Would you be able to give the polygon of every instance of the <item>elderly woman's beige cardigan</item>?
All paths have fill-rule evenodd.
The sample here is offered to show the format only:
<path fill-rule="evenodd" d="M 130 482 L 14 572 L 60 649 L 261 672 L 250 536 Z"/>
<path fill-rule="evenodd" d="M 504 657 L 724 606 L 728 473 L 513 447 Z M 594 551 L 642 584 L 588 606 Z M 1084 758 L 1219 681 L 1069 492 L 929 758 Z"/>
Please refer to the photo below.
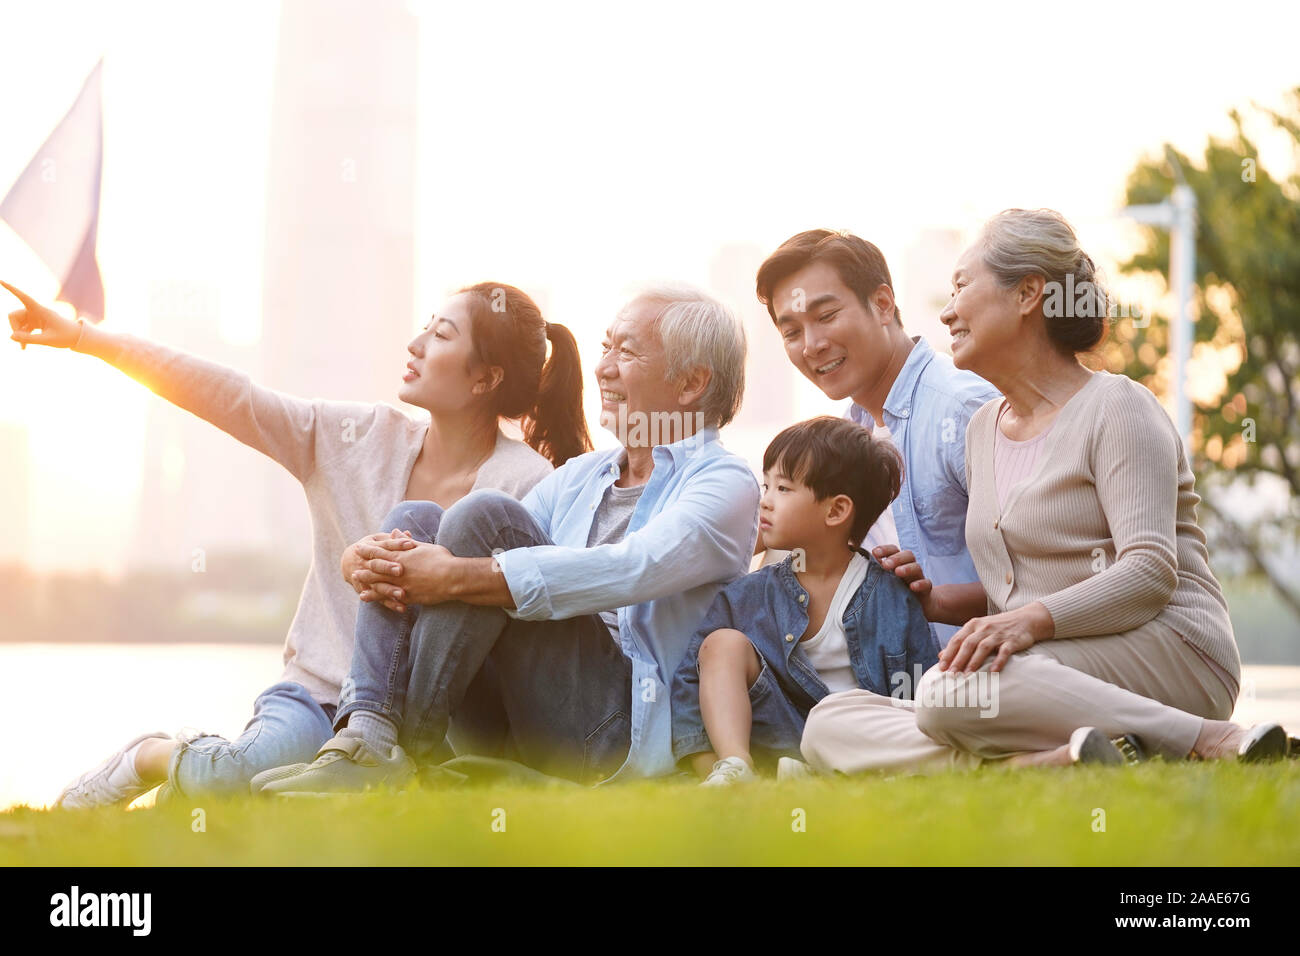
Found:
<path fill-rule="evenodd" d="M 1149 390 L 1125 376 L 1098 371 L 1059 411 L 1032 473 L 1009 494 L 1005 510 L 999 511 L 994 480 L 995 431 L 1001 398 L 985 403 L 969 421 L 966 444 L 966 472 L 970 489 L 965 539 L 987 597 L 989 614 L 1041 602 L 1052 616 L 1057 639 L 1122 634 L 1155 619 L 1164 623 L 1240 681 L 1240 660 L 1224 596 L 1208 565 L 1206 537 L 1197 524 L 1194 479 L 1174 424 Z"/>

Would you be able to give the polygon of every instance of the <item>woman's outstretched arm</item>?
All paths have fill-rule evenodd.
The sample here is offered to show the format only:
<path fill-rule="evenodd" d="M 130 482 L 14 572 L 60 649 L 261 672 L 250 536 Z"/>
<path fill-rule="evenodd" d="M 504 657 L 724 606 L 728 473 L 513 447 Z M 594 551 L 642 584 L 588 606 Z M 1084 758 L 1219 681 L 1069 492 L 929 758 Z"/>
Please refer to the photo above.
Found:
<path fill-rule="evenodd" d="M 257 385 L 245 373 L 133 335 L 112 331 L 58 314 L 7 283 L 0 283 L 21 301 L 24 307 L 9 313 L 13 341 L 68 349 L 97 357 L 147 386 L 162 398 L 202 418 L 281 464 L 298 479 L 304 482 L 314 468 L 317 403 Z"/>

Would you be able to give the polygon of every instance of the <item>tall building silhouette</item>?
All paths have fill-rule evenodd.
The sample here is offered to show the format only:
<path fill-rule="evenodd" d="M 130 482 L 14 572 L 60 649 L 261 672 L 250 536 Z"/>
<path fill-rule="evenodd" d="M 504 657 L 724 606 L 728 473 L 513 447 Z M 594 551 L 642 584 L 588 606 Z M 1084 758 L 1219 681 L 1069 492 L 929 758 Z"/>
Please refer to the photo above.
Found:
<path fill-rule="evenodd" d="M 414 204 L 418 22 L 401 0 L 284 0 L 282 10 L 274 85 L 268 183 L 263 308 L 263 344 L 267 384 L 302 395 L 394 402 L 414 324 Z"/>
<path fill-rule="evenodd" d="M 395 402 L 414 327 L 414 217 L 418 24 L 404 0 L 283 0 L 275 70 L 268 183 L 262 327 L 263 381 L 269 386 L 304 396 Z M 272 515 L 278 538 L 301 542 L 302 554 L 309 553 L 309 517 L 296 485 L 277 483 Z"/>

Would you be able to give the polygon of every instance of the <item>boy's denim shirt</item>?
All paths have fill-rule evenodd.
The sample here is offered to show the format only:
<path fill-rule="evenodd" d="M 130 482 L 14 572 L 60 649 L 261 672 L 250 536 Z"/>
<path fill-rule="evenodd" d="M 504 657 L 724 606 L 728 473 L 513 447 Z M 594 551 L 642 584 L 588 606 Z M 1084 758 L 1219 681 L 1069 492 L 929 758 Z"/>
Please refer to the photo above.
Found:
<path fill-rule="evenodd" d="M 729 627 L 747 635 L 785 695 L 804 714 L 830 692 L 806 656 L 800 640 L 808 625 L 808 594 L 794 573 L 792 554 L 779 563 L 765 566 L 727 585 L 718 594 L 691 641 L 673 679 L 671 691 L 674 760 L 711 749 L 700 712 L 698 658 L 701 643 L 712 631 Z M 842 619 L 851 663 L 859 687 L 883 695 L 910 698 L 917 679 L 938 660 L 939 647 L 919 603 L 906 584 L 867 553 L 855 547 L 869 562 L 866 576 L 846 608 Z"/>

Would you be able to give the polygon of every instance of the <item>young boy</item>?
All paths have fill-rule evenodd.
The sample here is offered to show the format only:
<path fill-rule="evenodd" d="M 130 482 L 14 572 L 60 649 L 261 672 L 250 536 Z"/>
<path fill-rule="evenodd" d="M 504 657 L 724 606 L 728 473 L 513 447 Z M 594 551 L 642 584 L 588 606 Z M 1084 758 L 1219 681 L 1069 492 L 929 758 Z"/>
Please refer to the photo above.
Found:
<path fill-rule="evenodd" d="M 910 553 L 936 586 L 979 581 L 964 538 L 968 493 L 965 471 L 965 435 L 970 417 L 999 392 L 973 371 L 956 369 L 951 358 L 904 329 L 885 257 L 877 246 L 856 235 L 814 228 L 790 237 L 761 265 L 756 278 L 757 297 L 766 306 L 792 365 L 831 400 L 852 399 L 845 416 L 893 443 L 902 457 L 904 476 L 899 493 L 861 545 L 883 559 L 888 544 Z M 932 622 L 939 646 L 943 647 L 959 628 Z M 899 567 L 897 558 L 888 558 L 885 565 Z"/>
<path fill-rule="evenodd" d="M 902 466 L 896 449 L 853 422 L 824 415 L 787 428 L 765 449 L 760 529 L 767 546 L 792 552 L 786 559 L 738 579 L 718 593 L 673 677 L 671 693 L 674 759 L 689 762 L 708 787 L 755 779 L 758 765 L 768 769 L 781 757 L 800 757 L 800 741 L 808 711 L 827 694 L 855 688 L 908 697 L 918 676 L 937 662 L 939 649 L 918 600 L 905 583 L 855 545 L 899 492 Z"/>

